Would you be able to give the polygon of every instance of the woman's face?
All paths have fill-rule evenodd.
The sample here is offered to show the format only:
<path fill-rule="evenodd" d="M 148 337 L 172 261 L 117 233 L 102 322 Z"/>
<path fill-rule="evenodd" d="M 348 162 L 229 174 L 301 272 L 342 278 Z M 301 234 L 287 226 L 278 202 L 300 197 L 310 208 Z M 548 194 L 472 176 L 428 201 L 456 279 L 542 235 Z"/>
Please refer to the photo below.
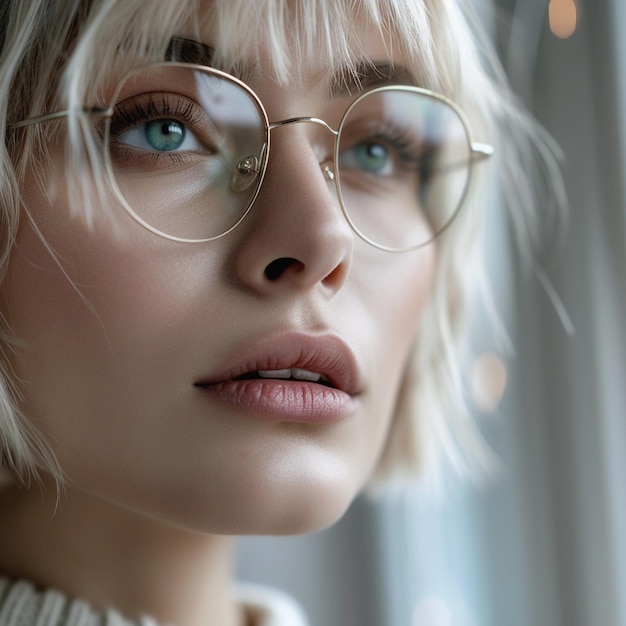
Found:
<path fill-rule="evenodd" d="M 2 310 L 18 339 L 12 362 L 23 399 L 23 410 L 46 436 L 71 484 L 112 504 L 186 528 L 217 533 L 292 533 L 320 528 L 336 520 L 367 480 L 383 448 L 390 427 L 399 386 L 422 310 L 430 294 L 435 258 L 435 246 L 400 254 L 379 251 L 354 236 L 318 163 L 311 124 L 295 124 L 272 130 L 272 150 L 265 181 L 251 212 L 235 230 L 215 241 L 199 244 L 173 242 L 147 231 L 130 218 L 111 195 L 95 204 L 92 227 L 81 217 L 70 217 L 61 139 L 50 147 L 52 158 L 42 169 L 33 167 L 22 192 L 32 219 L 24 217 L 2 291 Z M 275 83 L 264 70 L 252 72 L 248 83 L 260 97 L 271 121 L 301 116 L 321 117 L 334 125 L 349 99 L 338 103 L 329 96 L 329 78 L 319 66 L 304 71 L 303 88 Z M 380 63 L 402 65 L 402 59 L 392 59 L 378 35 L 362 33 L 363 55 Z M 216 44 L 207 32 L 205 44 Z"/>

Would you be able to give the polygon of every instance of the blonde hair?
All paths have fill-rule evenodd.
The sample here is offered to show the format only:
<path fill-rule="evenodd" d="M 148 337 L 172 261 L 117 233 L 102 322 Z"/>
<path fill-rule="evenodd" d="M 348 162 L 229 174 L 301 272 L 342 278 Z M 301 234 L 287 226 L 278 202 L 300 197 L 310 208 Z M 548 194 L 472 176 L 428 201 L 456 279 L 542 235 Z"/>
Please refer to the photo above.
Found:
<path fill-rule="evenodd" d="M 84 103 L 98 102 L 98 86 L 128 59 L 162 60 L 174 35 L 195 36 L 187 29 L 194 23 L 200 32 L 202 21 L 212 20 L 220 36 L 219 63 L 226 70 L 255 57 L 261 49 L 268 50 L 276 80 L 297 82 L 299 68 L 320 57 L 331 70 L 356 67 L 359 42 L 351 40 L 355 15 L 382 31 L 387 43 L 399 48 L 418 84 L 448 96 L 463 108 L 479 140 L 495 144 L 500 171 L 507 179 L 509 205 L 523 241 L 532 237 L 529 184 L 519 167 L 537 147 L 549 163 L 546 145 L 537 139 L 533 125 L 513 100 L 487 46 L 478 38 L 467 17 L 472 13 L 460 0 L 329 0 L 312 2 L 308 0 L 214 0 L 210 11 L 200 14 L 197 0 L 28 0 L 4 0 L 0 13 L 0 127 L 5 138 L 0 159 L 0 227 L 3 237 L 0 246 L 0 277 L 5 273 L 20 216 L 19 190 L 29 160 L 46 157 L 45 138 L 51 130 L 46 124 L 13 129 L 12 123 L 61 108 L 73 111 L 68 120 L 69 159 L 80 162 L 87 158 L 97 170 L 98 160 L 90 125 L 80 111 Z M 423 316 L 398 403 L 396 418 L 374 480 L 383 481 L 393 475 L 415 475 L 442 453 L 460 469 L 486 464 L 490 455 L 464 404 L 457 346 L 474 278 L 481 272 L 475 249 L 485 203 L 482 183 L 475 177 L 470 195 L 456 222 L 438 242 L 438 265 L 434 293 Z M 14 383 L 10 368 L 11 332 L 5 325 L 0 362 L 0 436 L 4 464 L 21 478 L 42 469 L 60 478 L 60 470 L 43 438 L 17 409 L 19 386 Z M 84 210 L 84 202 L 71 210 Z"/>

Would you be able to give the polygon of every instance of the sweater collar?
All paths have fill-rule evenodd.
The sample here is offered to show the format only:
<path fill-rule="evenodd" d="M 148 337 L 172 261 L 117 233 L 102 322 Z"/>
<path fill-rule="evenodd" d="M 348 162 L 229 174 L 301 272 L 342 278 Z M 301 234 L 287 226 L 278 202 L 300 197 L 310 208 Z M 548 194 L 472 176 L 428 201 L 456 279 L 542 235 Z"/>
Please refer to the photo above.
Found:
<path fill-rule="evenodd" d="M 0 578 L 0 626 L 21 626 L 33 624 L 40 626 L 159 626 L 153 619 L 147 616 L 136 620 L 129 620 L 113 609 L 100 612 L 92 609 L 88 602 L 78 599 L 70 599 L 59 591 L 52 589 L 39 590 L 30 582 L 22 580 L 16 581 Z M 236 590 L 238 601 L 255 620 L 255 626 L 307 626 L 306 620 L 299 606 L 287 595 L 273 589 L 256 585 L 237 585 Z"/>

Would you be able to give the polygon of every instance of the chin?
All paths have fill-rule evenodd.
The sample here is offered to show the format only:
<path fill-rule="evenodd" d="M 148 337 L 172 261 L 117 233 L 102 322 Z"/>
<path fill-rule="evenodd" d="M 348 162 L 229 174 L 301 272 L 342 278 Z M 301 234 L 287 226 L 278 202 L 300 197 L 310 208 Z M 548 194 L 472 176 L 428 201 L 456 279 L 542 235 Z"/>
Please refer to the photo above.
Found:
<path fill-rule="evenodd" d="M 343 490 L 336 485 L 326 488 L 320 485 L 313 487 L 308 486 L 292 498 L 282 506 L 274 510 L 268 510 L 269 517 L 266 528 L 256 532 L 255 534 L 276 535 L 294 535 L 311 533 L 323 530 L 337 522 L 345 513 L 356 496 L 356 492 L 352 490 Z"/>
<path fill-rule="evenodd" d="M 267 474 L 257 477 L 254 482 L 231 492 L 239 495 L 225 499 L 216 519 L 215 510 L 206 511 L 205 523 L 199 518 L 195 529 L 213 534 L 236 535 L 270 535 L 281 536 L 305 534 L 320 531 L 332 525 L 342 517 L 360 491 L 361 483 L 350 477 L 330 473 L 320 474 L 313 475 L 293 475 L 288 478 Z"/>
<path fill-rule="evenodd" d="M 335 459 L 332 463 L 332 455 L 327 455 L 322 461 L 310 465 L 305 463 L 294 471 L 293 465 L 289 468 L 283 466 L 282 471 L 266 472 L 255 484 L 258 509 L 249 511 L 247 519 L 255 517 L 260 526 L 252 530 L 252 534 L 283 535 L 305 534 L 322 530 L 338 521 L 344 514 L 360 491 L 366 478 L 363 474 L 344 460 Z"/>

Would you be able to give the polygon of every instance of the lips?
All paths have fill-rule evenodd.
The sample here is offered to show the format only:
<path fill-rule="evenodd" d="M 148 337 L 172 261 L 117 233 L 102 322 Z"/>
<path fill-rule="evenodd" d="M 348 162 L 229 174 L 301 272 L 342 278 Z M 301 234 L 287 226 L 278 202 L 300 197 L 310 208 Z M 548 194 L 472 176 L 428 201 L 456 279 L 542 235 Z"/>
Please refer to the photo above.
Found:
<path fill-rule="evenodd" d="M 345 417 L 354 412 L 362 384 L 360 371 L 355 356 L 345 343 L 333 335 L 315 336 L 292 334 L 268 340 L 236 356 L 218 373 L 199 380 L 194 385 L 219 401 L 228 403 L 257 417 L 300 422 L 329 422 Z"/>

